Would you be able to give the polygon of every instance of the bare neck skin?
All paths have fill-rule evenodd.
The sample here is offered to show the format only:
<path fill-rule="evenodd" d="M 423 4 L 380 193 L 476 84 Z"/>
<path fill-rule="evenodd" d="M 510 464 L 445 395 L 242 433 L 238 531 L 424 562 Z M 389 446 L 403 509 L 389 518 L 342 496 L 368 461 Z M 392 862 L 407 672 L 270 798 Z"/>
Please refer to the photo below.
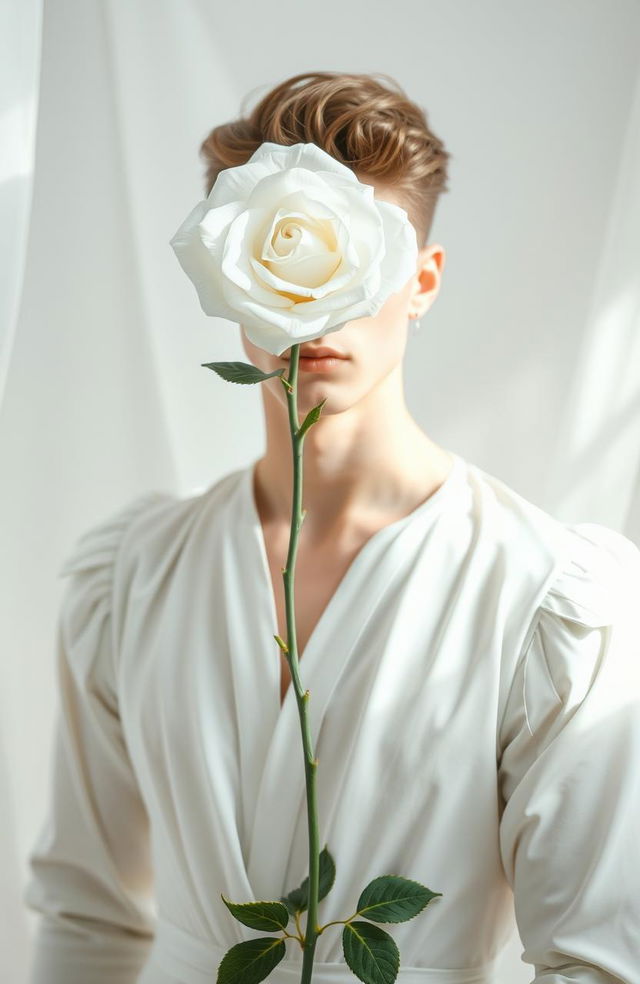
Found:
<path fill-rule="evenodd" d="M 305 434 L 303 449 L 303 484 L 302 507 L 306 512 L 303 528 L 305 546 L 313 549 L 324 543 L 329 551 L 341 540 L 357 539 L 410 513 L 440 487 L 454 465 L 451 456 L 422 431 L 407 409 L 404 393 L 403 360 L 411 317 L 423 317 L 439 293 L 446 255 L 444 247 L 436 242 L 419 247 L 415 270 L 402 289 L 390 295 L 375 316 L 356 319 L 321 337 L 320 342 L 348 357 L 334 370 L 324 373 L 297 372 L 297 403 L 300 424 L 312 408 L 326 399 L 320 418 Z M 293 471 L 291 438 L 286 395 L 281 381 L 273 376 L 260 385 L 266 424 L 266 453 L 256 466 L 254 491 L 260 518 L 276 539 L 281 539 L 291 523 Z M 251 362 L 268 373 L 282 367 L 288 373 L 291 347 L 276 357 L 251 343 L 241 326 L 242 344 Z M 402 205 L 393 188 L 373 185 L 376 197 Z M 300 345 L 300 356 L 315 345 L 316 341 Z"/>
<path fill-rule="evenodd" d="M 452 456 L 425 434 L 409 412 L 404 397 L 401 362 L 357 403 L 339 413 L 321 417 L 305 435 L 303 453 L 303 483 L 302 506 L 307 512 L 303 527 L 307 542 L 326 542 L 328 537 L 354 530 L 380 527 L 408 514 L 438 489 L 447 477 L 452 466 Z M 291 438 L 286 405 L 262 385 L 262 396 L 265 415 L 267 446 L 265 455 L 256 463 L 255 496 L 261 519 L 273 529 L 289 529 L 291 521 L 293 470 Z M 314 396 L 311 405 L 322 400 L 323 377 L 298 373 L 298 390 Z M 301 422 L 310 405 L 298 415 Z"/>

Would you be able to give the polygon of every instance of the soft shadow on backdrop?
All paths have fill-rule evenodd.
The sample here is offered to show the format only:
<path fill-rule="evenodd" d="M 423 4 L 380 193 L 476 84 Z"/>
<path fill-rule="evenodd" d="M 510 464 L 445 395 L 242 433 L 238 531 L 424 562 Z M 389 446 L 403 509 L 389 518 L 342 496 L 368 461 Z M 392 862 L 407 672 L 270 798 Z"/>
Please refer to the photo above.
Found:
<path fill-rule="evenodd" d="M 431 436 L 512 485 L 522 494 L 563 520 L 603 522 L 640 543 L 640 8 L 634 0 L 617 0 L 615 7 L 579 0 L 540 5 L 404 0 L 391 5 L 327 0 L 315 12 L 290 0 L 241 13 L 237 7 L 198 0 L 55 0 L 4 0 L 0 14 L 5 50 L 0 61 L 0 390 L 2 669 L 0 696 L 0 871 L 0 949 L 8 982 L 25 980 L 33 918 L 20 905 L 27 858 L 45 810 L 55 706 L 54 630 L 62 586 L 56 571 L 78 534 L 139 492 L 160 487 L 188 496 L 263 452 L 258 388 L 226 385 L 200 363 L 244 358 L 236 325 L 205 317 L 167 242 L 204 190 L 198 144 L 212 126 L 236 115 L 247 92 L 262 91 L 295 72 L 320 69 L 390 73 L 426 111 L 451 154 L 450 192 L 441 198 L 430 240 L 446 245 L 447 265 L 439 298 L 410 342 L 406 374 L 409 407 Z M 531 978 L 515 934 L 498 984 L 518 984 Z"/>

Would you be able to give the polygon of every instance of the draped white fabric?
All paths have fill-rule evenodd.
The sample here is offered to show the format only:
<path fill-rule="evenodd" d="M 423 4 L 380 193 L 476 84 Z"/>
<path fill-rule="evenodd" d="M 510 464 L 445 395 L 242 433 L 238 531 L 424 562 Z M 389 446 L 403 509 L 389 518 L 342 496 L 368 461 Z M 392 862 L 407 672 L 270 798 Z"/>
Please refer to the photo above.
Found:
<path fill-rule="evenodd" d="M 22 289 L 32 192 L 39 75 L 42 10 L 40 0 L 27 0 L 20 6 L 5 3 L 0 8 L 0 33 L 5 40 L 0 61 L 0 216 L 0 265 L 3 277 L 3 288 L 0 294 L 0 397 L 6 378 Z"/>
<path fill-rule="evenodd" d="M 136 493 L 155 488 L 187 494 L 260 453 L 260 397 L 255 387 L 233 387 L 200 366 L 206 361 L 244 358 L 236 326 L 205 318 L 167 242 L 203 189 L 198 145 L 210 127 L 239 113 L 242 98 L 303 70 L 388 71 L 428 110 L 431 123 L 453 153 L 449 194 L 442 197 L 431 239 L 444 243 L 448 254 L 441 296 L 410 343 L 406 369 L 408 400 L 415 417 L 443 445 L 457 449 L 563 520 L 604 522 L 640 543 L 640 161 L 640 75 L 637 64 L 640 9 L 632 0 L 620 0 L 614 18 L 603 5 L 511 5 L 506 0 L 449 5 L 407 1 L 373 17 L 370 5 L 327 3 L 312 11 L 297 4 L 256 5 L 248 16 L 239 7 L 196 0 L 54 0 L 6 0 L 1 4 L 3 55 L 0 61 L 0 388 L 2 675 L 0 694 L 0 772 L 4 809 L 0 811 L 0 944 L 7 981 L 22 983 L 28 963 L 31 918 L 19 902 L 28 853 L 44 813 L 50 779 L 55 698 L 54 625 L 63 587 L 55 574 L 75 535 Z M 530 979 L 515 935 L 497 984 L 516 984 Z"/>

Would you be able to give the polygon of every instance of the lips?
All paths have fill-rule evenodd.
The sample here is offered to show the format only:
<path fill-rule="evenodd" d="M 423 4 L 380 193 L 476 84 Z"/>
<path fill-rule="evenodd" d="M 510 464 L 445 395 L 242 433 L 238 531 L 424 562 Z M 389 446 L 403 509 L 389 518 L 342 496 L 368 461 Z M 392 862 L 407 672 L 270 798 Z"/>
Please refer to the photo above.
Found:
<path fill-rule="evenodd" d="M 348 358 L 345 354 L 334 349 L 324 346 L 320 346 L 316 348 L 312 348 L 300 349 L 300 358 L 317 358 L 332 357 L 345 359 Z M 289 361 L 290 356 L 286 356 L 286 361 Z"/>

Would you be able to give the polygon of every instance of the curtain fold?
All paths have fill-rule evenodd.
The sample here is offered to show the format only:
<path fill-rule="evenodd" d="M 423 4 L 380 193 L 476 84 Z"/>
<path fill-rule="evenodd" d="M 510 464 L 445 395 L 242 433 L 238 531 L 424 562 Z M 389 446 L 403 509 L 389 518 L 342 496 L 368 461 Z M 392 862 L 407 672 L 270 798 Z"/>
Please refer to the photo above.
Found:
<path fill-rule="evenodd" d="M 618 529 L 640 545 L 640 72 L 637 78 L 614 186 L 599 267 L 596 273 L 589 315 L 585 323 L 571 388 L 567 396 L 564 415 L 559 428 L 554 461 L 548 471 L 547 499 L 552 505 L 555 514 L 563 518 L 601 522 Z"/>
<path fill-rule="evenodd" d="M 3 398 L 10 368 L 23 288 L 32 202 L 42 39 L 42 0 L 23 0 L 19 3 L 5 1 L 0 3 L 0 421 L 3 413 Z M 20 771 L 28 762 L 13 753 L 14 743 L 7 707 L 6 668 L 0 667 L 3 677 L 0 687 L 0 788 L 2 792 L 2 808 L 0 812 L 0 870 L 3 876 L 0 891 L 0 952 L 8 975 L 7 980 L 22 981 L 27 973 L 29 938 L 25 917 L 18 903 L 23 877 L 23 866 L 18 847 L 17 825 L 20 821 L 15 806 L 20 794 Z M 3 488 L 7 465 L 0 452 L 0 489 Z M 0 498 L 5 515 L 11 505 L 6 495 Z M 0 618 L 0 632 L 5 632 L 6 622 Z M 8 654 L 9 650 L 3 645 L 2 652 Z M 28 796 L 22 807 L 28 807 Z"/>
<path fill-rule="evenodd" d="M 0 37 L 2 41 L 0 64 L 0 267 L 2 273 L 2 288 L 0 292 L 0 408 L 9 367 L 23 282 L 32 196 L 39 80 L 42 19 L 42 0 L 24 0 L 19 4 L 5 1 L 0 4 Z"/>

